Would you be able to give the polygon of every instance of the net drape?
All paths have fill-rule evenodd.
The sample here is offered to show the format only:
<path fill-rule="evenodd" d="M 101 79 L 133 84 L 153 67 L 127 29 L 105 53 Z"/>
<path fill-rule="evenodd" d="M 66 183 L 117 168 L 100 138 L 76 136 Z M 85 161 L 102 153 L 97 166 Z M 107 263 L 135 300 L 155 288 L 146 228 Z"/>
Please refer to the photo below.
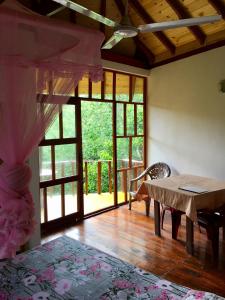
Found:
<path fill-rule="evenodd" d="M 22 6 L 14 0 L 7 0 L 0 7 L 0 140 L 0 157 L 3 162 L 0 168 L 0 259 L 13 257 L 18 249 L 28 240 L 34 229 L 34 207 L 32 197 L 29 188 L 29 182 L 31 178 L 31 171 L 26 162 L 33 150 L 40 142 L 44 134 L 63 104 L 67 102 L 69 97 L 74 94 L 75 87 L 85 73 L 89 73 L 90 79 L 96 81 L 101 79 L 102 72 L 100 56 L 100 49 L 103 38 L 101 33 L 54 20 L 35 14 Z"/>

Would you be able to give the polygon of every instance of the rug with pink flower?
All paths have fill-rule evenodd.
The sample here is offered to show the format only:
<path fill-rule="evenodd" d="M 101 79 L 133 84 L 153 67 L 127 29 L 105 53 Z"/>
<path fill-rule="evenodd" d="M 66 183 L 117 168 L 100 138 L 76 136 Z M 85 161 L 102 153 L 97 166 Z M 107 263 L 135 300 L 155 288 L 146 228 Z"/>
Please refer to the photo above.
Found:
<path fill-rule="evenodd" d="M 197 299 L 206 300 L 221 300 L 225 298 L 206 292 L 192 290 L 163 279 L 114 257 L 79 242 L 66 236 L 64 236 L 19 255 L 8 261 L 0 262 L 0 300 L 99 300 L 133 300 L 137 299 L 142 300 L 150 299 L 155 300 L 193 300 Z"/>

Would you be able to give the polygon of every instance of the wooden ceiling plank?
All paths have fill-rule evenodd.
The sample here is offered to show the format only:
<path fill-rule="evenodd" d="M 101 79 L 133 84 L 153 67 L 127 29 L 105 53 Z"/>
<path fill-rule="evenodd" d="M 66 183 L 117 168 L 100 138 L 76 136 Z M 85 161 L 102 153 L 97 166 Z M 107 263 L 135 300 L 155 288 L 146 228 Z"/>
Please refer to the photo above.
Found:
<path fill-rule="evenodd" d="M 151 68 L 155 68 L 160 66 L 165 65 L 172 62 L 182 59 L 198 54 L 214 49 L 225 46 L 225 40 L 222 40 L 215 42 L 206 46 L 197 48 L 198 49 L 191 50 L 187 52 L 182 53 L 174 57 L 170 58 L 164 59 L 161 61 L 154 63 L 151 67 Z"/>
<path fill-rule="evenodd" d="M 137 36 L 133 39 L 136 45 L 136 46 L 143 54 L 147 59 L 150 66 L 155 60 L 155 56 L 147 46 L 142 42 L 138 36 Z M 119 10 L 121 15 L 123 16 L 125 13 L 125 7 L 122 1 L 120 0 L 115 0 L 115 2 Z"/>
<path fill-rule="evenodd" d="M 222 16 L 225 21 L 225 5 L 223 1 L 221 0 L 208 0 L 209 2 L 212 6 L 218 13 L 218 14 L 222 15 Z"/>
<path fill-rule="evenodd" d="M 178 0 L 166 0 L 166 1 L 175 12 L 180 19 L 185 19 L 192 18 L 192 16 L 182 3 Z M 206 36 L 205 34 L 199 26 L 195 25 L 188 27 L 188 28 L 192 34 L 193 34 L 200 44 L 200 45 L 204 45 L 204 44 L 206 40 Z"/>
<path fill-rule="evenodd" d="M 151 23 L 155 23 L 155 21 L 148 13 L 142 5 L 136 0 L 130 0 L 129 2 L 135 10 L 143 20 L 145 22 L 148 24 Z M 153 32 L 153 33 L 160 41 L 170 52 L 172 54 L 174 54 L 176 50 L 176 48 L 175 46 L 170 40 L 163 32 L 159 31 L 160 32 Z"/>

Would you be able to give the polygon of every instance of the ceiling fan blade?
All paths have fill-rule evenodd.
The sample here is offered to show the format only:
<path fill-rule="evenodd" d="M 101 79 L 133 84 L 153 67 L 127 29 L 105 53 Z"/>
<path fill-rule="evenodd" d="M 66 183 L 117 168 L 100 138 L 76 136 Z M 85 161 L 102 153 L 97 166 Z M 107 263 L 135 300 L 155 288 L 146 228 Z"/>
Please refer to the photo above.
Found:
<path fill-rule="evenodd" d="M 108 26 L 113 27 L 117 26 L 118 24 L 118 23 L 103 16 L 82 6 L 69 0 L 51 0 L 58 3 L 75 11 L 79 13 L 89 17 Z"/>
<path fill-rule="evenodd" d="M 192 18 L 184 19 L 173 21 L 162 22 L 158 23 L 154 23 L 142 25 L 141 25 L 137 28 L 141 31 L 140 32 L 146 33 L 144 32 L 154 32 L 159 31 L 176 28 L 183 27 L 185 27 L 197 25 L 208 23 L 210 23 L 221 20 L 223 16 L 219 15 L 214 15 L 216 16 L 208 16 Z"/>
<path fill-rule="evenodd" d="M 111 49 L 113 47 L 123 39 L 123 36 L 118 34 L 114 34 L 103 46 L 102 49 Z"/>

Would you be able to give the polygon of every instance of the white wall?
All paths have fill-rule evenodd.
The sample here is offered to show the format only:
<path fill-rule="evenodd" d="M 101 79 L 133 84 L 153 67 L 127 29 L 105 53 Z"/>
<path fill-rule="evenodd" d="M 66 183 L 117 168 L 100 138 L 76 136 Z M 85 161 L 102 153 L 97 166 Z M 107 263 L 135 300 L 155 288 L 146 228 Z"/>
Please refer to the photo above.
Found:
<path fill-rule="evenodd" d="M 220 92 L 219 82 L 225 78 L 225 47 L 222 47 L 153 69 L 149 78 L 148 121 L 148 165 L 157 161 L 165 161 L 170 165 L 175 173 L 187 173 L 225 179 L 225 93 Z"/>

